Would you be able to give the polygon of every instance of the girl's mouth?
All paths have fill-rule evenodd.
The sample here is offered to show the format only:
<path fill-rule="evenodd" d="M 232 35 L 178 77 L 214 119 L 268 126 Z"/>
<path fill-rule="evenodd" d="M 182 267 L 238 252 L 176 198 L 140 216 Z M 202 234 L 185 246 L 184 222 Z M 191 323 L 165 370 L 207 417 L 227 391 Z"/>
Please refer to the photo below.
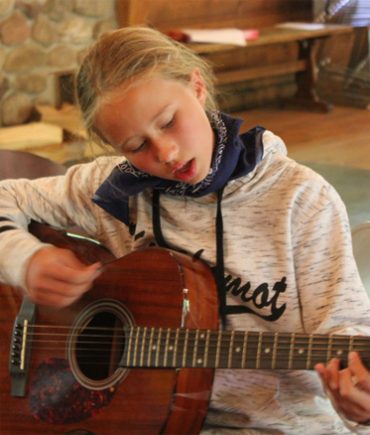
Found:
<path fill-rule="evenodd" d="M 188 182 L 192 179 L 193 179 L 196 174 L 196 166 L 195 159 L 193 158 L 179 168 L 175 168 L 173 172 L 174 176 L 178 179 L 184 182 Z"/>

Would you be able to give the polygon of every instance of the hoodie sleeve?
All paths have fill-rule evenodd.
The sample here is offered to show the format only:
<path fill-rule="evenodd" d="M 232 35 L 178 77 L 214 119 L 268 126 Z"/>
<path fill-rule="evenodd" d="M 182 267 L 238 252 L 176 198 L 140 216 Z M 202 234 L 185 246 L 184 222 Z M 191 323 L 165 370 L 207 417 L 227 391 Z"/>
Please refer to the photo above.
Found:
<path fill-rule="evenodd" d="M 352 245 L 351 232 L 346 209 L 341 199 L 333 187 L 320 181 L 320 189 L 314 182 L 309 188 L 303 188 L 302 194 L 297 195 L 296 202 L 299 218 L 298 228 L 294 235 L 295 265 L 295 272 L 303 327 L 307 333 L 330 333 L 352 335 L 370 335 L 370 300 L 360 278 L 352 251 Z M 338 413 L 351 433 L 364 434 L 370 433 L 370 427 L 347 420 L 339 411 Z"/>
<path fill-rule="evenodd" d="M 32 255 L 47 244 L 41 242 L 26 230 L 31 220 L 48 224 L 57 228 L 65 228 L 76 224 L 92 237 L 96 237 L 98 231 L 97 206 L 92 203 L 91 198 L 105 172 L 103 164 L 94 163 L 72 166 L 64 176 L 48 177 L 32 180 L 25 179 L 5 180 L 0 183 L 0 280 L 10 285 L 24 287 L 26 265 Z M 113 169 L 110 165 L 109 170 Z"/>
<path fill-rule="evenodd" d="M 345 206 L 334 188 L 326 183 L 322 183 L 318 192 L 314 183 L 306 191 L 311 192 L 317 190 L 315 194 L 297 195 L 296 202 L 300 222 L 294 235 L 295 265 L 295 272 L 300 301 L 302 320 L 306 332 L 326 333 L 330 331 L 342 334 L 363 334 L 370 335 L 370 301 L 361 281 L 353 255 L 351 234 L 350 227 Z"/>

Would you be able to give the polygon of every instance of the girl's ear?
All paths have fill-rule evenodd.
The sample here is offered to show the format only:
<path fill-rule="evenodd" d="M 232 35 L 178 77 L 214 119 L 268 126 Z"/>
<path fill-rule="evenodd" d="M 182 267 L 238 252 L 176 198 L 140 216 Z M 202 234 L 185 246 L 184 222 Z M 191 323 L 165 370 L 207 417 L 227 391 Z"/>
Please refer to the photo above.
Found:
<path fill-rule="evenodd" d="M 190 83 L 195 92 L 196 96 L 200 102 L 203 107 L 205 106 L 206 98 L 206 85 L 204 80 L 198 68 L 195 68 L 192 72 L 190 78 Z"/>

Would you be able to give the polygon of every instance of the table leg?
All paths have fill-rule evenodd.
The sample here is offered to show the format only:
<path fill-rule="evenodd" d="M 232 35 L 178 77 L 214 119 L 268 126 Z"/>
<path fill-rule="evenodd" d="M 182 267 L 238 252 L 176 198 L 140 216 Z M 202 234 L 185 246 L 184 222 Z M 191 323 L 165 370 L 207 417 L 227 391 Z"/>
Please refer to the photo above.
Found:
<path fill-rule="evenodd" d="M 299 41 L 299 59 L 306 60 L 307 66 L 304 71 L 300 71 L 296 73 L 296 79 L 297 89 L 293 98 L 288 100 L 288 104 L 298 105 L 313 110 L 323 112 L 329 112 L 333 107 L 327 102 L 320 99 L 316 92 L 316 87 L 318 71 L 317 62 L 317 54 L 319 43 L 323 38 L 313 38 Z"/>

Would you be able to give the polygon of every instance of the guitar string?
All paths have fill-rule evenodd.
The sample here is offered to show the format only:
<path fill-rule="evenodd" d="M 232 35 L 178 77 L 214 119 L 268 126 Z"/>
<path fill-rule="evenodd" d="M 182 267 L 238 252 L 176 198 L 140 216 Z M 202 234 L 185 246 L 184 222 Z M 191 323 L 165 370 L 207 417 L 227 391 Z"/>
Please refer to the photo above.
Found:
<path fill-rule="evenodd" d="M 201 334 L 206 334 L 209 330 L 212 335 L 216 335 L 220 334 L 225 337 L 232 334 L 235 334 L 235 338 L 246 335 L 249 337 L 258 339 L 260 337 L 274 339 L 276 335 L 279 338 L 288 338 L 294 336 L 295 339 L 305 339 L 307 340 L 311 338 L 324 340 L 329 338 L 337 340 L 362 339 L 366 341 L 370 340 L 370 337 L 356 335 L 356 336 L 336 334 L 311 334 L 303 333 L 279 332 L 273 333 L 266 331 L 254 331 L 232 330 L 227 331 L 214 329 L 205 329 L 174 327 L 143 326 L 125 327 L 106 327 L 86 326 L 84 330 L 103 331 L 113 332 L 120 331 L 126 333 L 132 331 L 137 331 L 138 334 L 145 329 L 148 331 L 152 330 L 166 334 L 167 332 L 174 333 L 178 331 L 185 334 L 186 331 L 196 333 L 197 331 Z M 67 325 L 29 324 L 28 326 L 29 330 L 44 329 L 53 329 L 70 331 L 72 327 Z M 42 332 L 38 333 L 31 333 L 35 335 L 50 335 L 54 336 L 55 332 L 49 332 L 45 333 Z M 66 334 L 59 334 L 62 335 L 71 335 L 69 332 Z M 80 335 L 80 333 L 74 333 L 73 335 Z"/>
<path fill-rule="evenodd" d="M 110 352 L 117 351 L 124 355 L 125 348 L 120 346 L 115 346 L 108 348 L 90 348 L 92 347 L 85 348 L 77 346 L 77 352 L 94 353 L 112 351 Z M 206 350 L 208 355 L 217 354 L 217 347 L 213 349 L 199 348 L 198 347 L 196 353 L 193 348 L 184 353 L 195 353 L 200 356 L 205 354 Z M 36 350 L 40 350 L 57 351 L 61 349 L 64 350 L 65 346 L 58 347 L 54 344 L 53 346 L 32 346 Z M 333 350 L 330 354 L 330 359 L 335 357 L 339 358 L 349 353 L 349 351 L 343 350 Z M 314 349 L 311 353 L 311 357 L 317 357 L 328 354 L 327 349 Z M 368 349 L 355 347 L 351 350 L 360 352 L 363 357 L 370 357 L 370 353 Z M 151 349 L 147 348 L 136 352 L 141 355 L 143 354 L 156 353 L 158 348 Z M 293 348 L 289 347 L 284 348 L 280 348 L 276 351 L 280 354 L 278 357 L 285 353 L 287 354 Z M 253 347 L 249 347 L 247 353 L 248 357 L 250 353 L 255 354 L 260 348 L 258 345 Z M 221 350 L 221 355 L 229 355 L 230 350 L 225 348 Z M 169 347 L 163 346 L 158 352 L 163 353 L 167 350 L 172 351 Z M 300 348 L 295 346 L 295 357 L 300 357 Z M 273 354 L 262 349 L 261 353 L 267 357 Z M 231 354 L 236 358 L 242 353 L 234 352 Z M 302 357 L 307 358 L 307 352 L 302 353 Z M 176 354 L 182 354 L 183 352 L 177 350 Z"/>
<path fill-rule="evenodd" d="M 346 344 L 351 341 L 355 343 L 356 347 L 369 344 L 369 337 L 339 335 L 323 336 L 314 334 L 310 335 L 304 335 L 285 333 L 279 333 L 276 337 L 277 344 L 281 347 L 283 341 L 287 341 L 288 347 L 292 347 L 290 341 L 294 337 L 295 348 L 299 344 L 309 344 L 310 340 L 316 349 L 320 342 L 326 346 L 331 339 L 331 345 L 338 346 Z M 119 334 L 113 332 L 118 331 L 122 332 L 121 328 L 104 328 L 104 331 L 110 331 L 112 334 L 104 336 L 100 334 L 72 333 L 44 333 L 28 332 L 28 337 L 35 337 L 35 342 L 39 338 L 52 337 L 55 342 L 55 337 L 70 338 L 78 337 L 91 338 L 100 338 L 100 343 L 103 338 L 111 339 L 113 335 L 115 339 L 120 339 L 127 337 L 127 333 Z M 257 345 L 263 345 L 274 344 L 275 336 L 268 333 L 255 333 L 239 331 L 235 331 L 234 341 L 247 339 L 251 341 L 253 340 L 257 341 Z M 208 344 L 213 340 L 219 340 L 219 332 L 212 330 Z M 231 332 L 220 331 L 221 335 L 221 340 L 225 340 L 231 337 Z M 161 332 L 160 340 L 165 342 L 167 339 L 167 330 L 165 327 Z M 183 339 L 182 335 L 184 335 L 186 330 L 179 329 L 180 333 L 178 339 Z M 159 330 L 156 328 L 155 340 L 158 341 Z M 176 329 L 171 329 L 170 335 L 175 333 Z M 137 339 L 142 343 L 143 339 L 139 335 Z M 205 334 L 207 330 L 200 330 L 200 332 Z M 189 330 L 192 334 L 194 330 L 190 329 Z M 149 337 L 143 340 L 149 341 Z M 133 327 L 133 331 L 138 330 Z M 31 330 L 36 328 L 29 327 Z M 87 328 L 92 329 L 97 330 L 96 328 Z M 174 340 L 174 337 L 168 338 Z M 99 330 L 103 330 L 101 327 Z M 83 342 L 85 340 L 79 340 Z"/>
<path fill-rule="evenodd" d="M 294 337 L 295 345 L 299 342 L 302 344 L 308 343 L 312 341 L 316 348 L 318 341 L 326 345 L 330 339 L 332 345 L 337 345 L 346 344 L 350 341 L 356 342 L 356 346 L 361 343 L 365 345 L 369 343 L 369 337 L 338 335 L 324 336 L 316 334 L 309 335 L 303 334 L 303 335 L 287 333 L 280 333 L 276 335 L 264 332 L 258 333 L 239 331 L 234 331 L 234 341 L 247 339 L 256 341 L 265 345 L 269 343 L 273 345 L 275 340 L 278 342 L 289 341 Z M 79 333 L 53 333 L 49 332 L 45 333 L 30 332 L 34 329 L 31 325 L 27 335 L 30 337 L 53 337 L 53 342 L 56 337 L 70 338 L 71 337 L 97 338 L 101 339 L 114 337 L 116 339 L 127 337 L 128 333 L 123 330 L 123 334 L 121 328 L 86 328 L 89 330 L 100 331 L 104 330 L 112 333 L 108 335 Z M 171 329 L 168 335 L 168 328 L 163 328 L 159 334 L 159 328 L 155 328 L 156 330 L 154 335 L 156 340 L 164 341 L 175 338 L 170 336 L 176 333 L 177 329 Z M 218 340 L 221 333 L 221 340 L 225 340 L 231 338 L 231 331 L 221 331 L 211 330 L 210 340 Z M 139 333 L 145 329 L 132 328 L 125 331 L 137 331 L 134 338 L 142 342 L 142 338 Z M 185 334 L 186 329 L 179 329 L 180 333 L 178 338 L 182 339 Z M 200 334 L 206 335 L 207 330 L 198 330 Z M 191 338 L 191 334 L 195 334 L 197 330 L 189 329 Z M 116 331 L 120 332 L 118 335 Z"/>
<path fill-rule="evenodd" d="M 117 367 L 127 368 L 132 367 L 165 367 L 169 368 L 182 367 L 228 368 L 253 369 L 257 368 L 264 369 L 305 369 L 312 368 L 318 363 L 324 363 L 337 356 L 332 356 L 327 360 L 327 352 L 311 355 L 309 359 L 304 355 L 295 355 L 292 357 L 287 353 L 282 356 L 280 355 L 274 358 L 267 355 L 261 355 L 257 358 L 255 354 L 242 358 L 238 358 L 232 357 L 230 362 L 228 354 L 221 355 L 217 359 L 217 352 L 209 352 L 207 356 L 207 363 L 204 367 L 202 355 L 196 355 L 196 363 L 194 363 L 192 351 L 189 355 L 185 354 L 185 364 L 182 353 L 179 353 L 174 356 L 169 354 L 169 361 L 165 359 L 162 352 L 158 357 L 159 359 L 157 364 L 143 361 L 139 363 L 141 356 L 140 352 L 134 360 L 131 359 L 128 363 L 119 364 L 120 359 L 117 360 Z M 78 355 L 77 361 L 84 367 L 88 365 L 104 365 L 111 364 L 111 356 L 100 356 L 93 352 L 89 351 Z M 156 353 L 150 355 L 144 352 L 143 356 L 144 360 L 149 358 L 149 360 L 156 357 Z M 369 355 L 360 354 L 365 362 L 369 360 Z M 347 356 L 346 352 L 341 358 L 337 357 L 338 359 L 346 361 Z M 123 356 L 123 361 L 126 361 Z"/>
<path fill-rule="evenodd" d="M 311 341 L 308 339 L 294 340 L 294 342 L 289 338 L 277 339 L 275 346 L 280 348 L 286 346 L 290 347 L 294 344 L 294 347 L 309 345 L 318 350 L 320 345 L 324 346 L 323 349 L 327 349 L 328 343 L 327 339 L 316 340 L 314 337 Z M 52 334 L 36 335 L 28 334 L 33 343 L 38 343 L 57 342 L 56 338 L 60 338 L 59 342 L 63 343 L 65 338 L 69 338 L 69 335 L 58 335 Z M 79 343 L 84 344 L 91 344 L 96 343 L 105 344 L 102 340 L 106 339 L 108 343 L 112 340 L 120 340 L 123 342 L 127 341 L 125 335 L 117 336 L 95 336 L 91 335 L 88 339 L 78 340 Z M 334 348 L 351 345 L 357 347 L 365 346 L 368 349 L 369 340 L 353 340 L 347 339 L 340 342 L 332 342 L 330 346 Z M 259 346 L 274 346 L 274 341 L 263 338 L 262 339 L 246 337 L 248 347 L 252 345 Z M 217 337 L 213 337 L 206 342 L 200 341 L 197 347 L 208 347 L 213 345 L 217 345 L 218 339 Z M 156 343 L 160 342 L 162 346 L 168 342 L 172 343 L 175 341 L 174 337 L 168 339 L 165 337 L 159 337 L 154 335 L 152 338 Z M 243 339 L 234 339 L 232 348 L 243 346 Z M 133 338 L 141 344 L 150 342 L 150 338 L 145 337 Z M 221 337 L 220 341 L 223 346 L 228 345 L 227 337 Z M 178 337 L 177 342 L 185 342 L 185 337 Z M 193 336 L 187 339 L 193 341 Z M 78 337 L 78 335 L 74 335 L 74 337 Z M 90 339 L 92 338 L 96 338 L 96 340 Z"/>
<path fill-rule="evenodd" d="M 234 358 L 236 348 L 245 346 L 245 337 L 248 340 L 247 345 L 251 352 L 269 349 L 269 345 L 277 347 L 276 351 L 280 353 L 287 350 L 292 351 L 292 346 L 291 340 L 293 334 L 289 333 L 283 333 L 273 334 L 266 332 L 254 332 L 234 331 Z M 112 339 L 112 335 L 107 336 L 83 333 L 84 340 L 80 338 L 78 346 L 78 352 L 93 352 L 96 359 L 96 352 L 108 352 L 110 345 L 110 351 L 114 351 L 117 347 L 121 353 L 124 348 L 122 343 L 112 347 L 111 343 L 105 343 L 101 341 L 105 338 Z M 324 336 L 316 334 L 309 335 L 305 334 L 294 334 L 294 345 L 293 349 L 297 349 L 311 342 L 312 348 L 310 358 L 321 357 L 321 353 L 327 357 L 328 352 L 327 347 L 330 336 Z M 221 331 L 222 350 L 228 358 L 231 351 L 230 346 L 222 341 L 231 337 L 232 331 L 222 331 L 212 330 L 208 342 L 200 343 L 197 347 L 197 351 L 191 350 L 192 354 L 196 353 L 198 354 L 208 352 L 208 356 L 212 359 L 215 344 L 217 351 L 219 343 L 218 338 Z M 140 335 L 140 331 L 144 331 L 145 328 L 139 327 L 125 328 L 109 327 L 87 327 L 86 330 L 99 331 L 120 332 L 124 331 L 122 335 L 114 334 L 114 340 L 122 339 L 126 336 L 125 331 L 132 331 L 136 332 L 137 345 L 141 348 L 147 345 L 148 339 L 143 339 Z M 351 343 L 354 349 L 361 352 L 363 358 L 366 358 L 366 348 L 362 349 L 362 341 L 367 345 L 368 339 L 364 338 L 336 335 L 332 334 L 331 338 L 333 350 L 344 343 L 347 345 Z M 181 328 L 176 329 L 170 328 L 166 328 L 160 329 L 156 328 L 157 336 L 154 336 L 154 340 L 158 347 L 164 351 L 168 351 L 168 335 L 176 331 L 180 331 L 178 338 L 181 347 L 185 329 Z M 42 343 L 44 344 L 49 341 L 36 338 L 43 337 L 52 336 L 54 345 L 56 333 L 41 333 L 31 332 L 28 336 L 34 336 L 33 345 Z M 30 326 L 30 330 L 49 328 L 48 325 L 39 325 L 35 324 Z M 81 337 L 81 334 L 56 334 L 60 337 Z M 56 330 L 70 329 L 70 326 L 56 325 Z M 88 344 L 99 345 L 101 348 L 93 348 L 90 346 L 86 349 L 81 346 Z M 100 341 L 87 341 L 86 338 L 98 337 Z M 205 336 L 207 330 L 198 330 L 199 335 Z M 322 349 L 318 347 L 320 342 L 326 347 Z M 307 360 L 307 353 L 303 353 L 303 360 Z M 58 343 L 64 347 L 64 341 Z M 46 349 L 55 351 L 55 347 Z M 258 342 L 255 344 L 251 343 L 252 340 Z M 334 356 L 338 356 L 338 350 Z M 102 345 L 107 348 L 101 349 Z M 237 342 L 242 339 L 242 343 Z M 279 354 L 275 358 L 280 358 Z M 193 330 L 189 331 L 194 334 Z M 216 339 L 216 343 L 212 342 Z M 160 331 L 164 333 L 163 336 Z"/>
<path fill-rule="evenodd" d="M 240 364 L 247 365 L 252 363 L 251 369 L 255 367 L 252 360 L 255 360 L 255 351 L 262 351 L 258 358 L 259 363 L 270 362 L 272 357 L 268 354 L 266 355 L 264 351 L 274 346 L 274 335 L 269 333 L 262 333 L 238 331 L 234 336 L 234 343 L 232 348 L 223 341 L 231 337 L 231 331 L 222 332 L 221 346 L 219 346 L 218 338 L 219 332 L 213 330 L 208 342 L 201 341 L 196 349 L 190 347 L 188 358 L 193 360 L 194 352 L 199 359 L 207 351 L 209 359 L 216 358 L 218 347 L 221 347 L 222 352 L 219 359 L 219 366 L 226 367 L 230 365 L 225 363 L 225 359 L 228 361 L 231 350 L 246 344 L 247 350 L 246 354 L 250 359 L 241 359 L 239 354 L 233 353 L 232 358 L 235 365 L 235 358 L 240 360 Z M 293 348 L 297 352 L 293 358 L 294 368 L 300 368 L 295 365 L 302 363 L 302 368 L 306 368 L 307 360 L 307 352 L 299 353 L 300 347 L 307 345 L 310 339 L 321 341 L 325 347 L 317 347 L 317 343 L 313 342 L 310 357 L 312 364 L 326 359 L 328 355 L 328 351 L 327 347 L 329 336 L 315 335 L 311 336 L 304 334 L 302 335 L 296 334 L 293 347 L 290 341 L 293 334 L 289 333 L 281 333 L 277 335 L 277 353 L 274 364 L 277 365 L 284 363 L 285 368 L 292 358 L 288 354 L 281 355 L 281 353 Z M 368 344 L 368 338 L 359 336 L 355 337 L 348 336 L 332 335 L 332 352 L 329 357 L 337 356 L 331 354 L 341 349 L 337 347 L 341 344 L 349 345 L 350 342 L 354 346 L 355 350 L 361 351 L 363 357 L 366 357 L 368 352 L 362 352 L 360 343 Z M 157 346 L 154 350 L 155 355 L 157 352 L 163 358 L 163 352 L 169 349 L 168 343 L 166 335 L 168 330 L 165 328 L 161 331 L 165 334 L 160 334 L 158 328 L 152 340 Z M 153 353 L 153 349 L 149 349 L 150 339 L 141 337 L 139 332 L 145 329 L 137 327 L 127 329 L 135 331 L 139 336 L 133 340 L 137 340 L 137 348 L 147 345 L 144 354 L 148 356 Z M 90 347 L 85 349 L 80 346 L 78 349 L 79 355 L 84 352 L 89 352 L 82 355 L 88 357 L 93 356 L 95 361 L 90 364 L 104 364 L 104 362 L 98 362 L 96 352 L 103 351 L 107 354 L 107 349 L 95 348 Z M 121 356 L 125 347 L 122 343 L 116 346 L 109 343 L 81 340 L 80 345 L 85 343 L 104 345 L 111 345 L 110 351 L 119 350 Z M 184 334 L 186 330 L 179 329 L 181 333 L 178 337 L 178 346 L 184 345 Z M 38 336 L 43 336 L 53 335 L 54 339 L 53 344 L 61 344 L 63 348 L 65 343 L 62 341 L 55 343 L 55 334 L 42 333 Z M 50 340 L 39 340 L 35 339 L 32 344 L 50 342 Z M 121 331 L 121 328 L 99 328 L 112 331 L 117 330 Z M 52 350 L 59 349 L 54 347 L 48 348 L 42 347 L 43 350 Z M 174 357 L 181 360 L 182 351 Z M 199 366 L 199 364 L 186 364 L 186 366 L 195 367 Z M 68 337 L 70 334 L 59 334 L 59 337 Z M 245 343 L 244 336 L 251 341 Z M 164 364 L 163 360 L 163 366 L 167 367 L 172 365 Z M 108 337 L 99 335 L 100 339 Z M 172 333 L 177 329 L 169 329 Z M 341 341 L 344 343 L 334 343 L 335 341 Z M 347 352 L 343 351 L 344 356 L 347 356 Z M 181 363 L 174 366 L 182 367 Z M 136 366 L 146 366 L 145 364 L 141 365 L 136 364 Z M 157 347 L 163 350 L 158 352 Z M 251 352 L 254 357 L 249 357 Z M 200 330 L 205 333 L 208 330 Z M 139 351 L 139 357 L 143 352 Z M 174 358 L 171 353 L 170 359 Z M 113 337 L 109 335 L 109 340 Z M 279 344 L 279 340 L 284 342 Z M 272 368 L 269 366 L 262 368 Z M 82 362 L 81 355 L 79 360 Z M 38 334 L 34 334 L 37 338 Z M 121 337 L 125 337 L 124 333 Z"/>
<path fill-rule="evenodd" d="M 231 364 L 227 355 L 222 356 L 217 360 L 216 353 L 208 356 L 208 364 L 204 367 L 202 359 L 197 359 L 195 364 L 193 360 L 193 355 L 186 355 L 185 362 L 181 353 L 175 357 L 175 362 L 174 364 L 172 355 L 167 362 L 161 356 L 157 363 L 142 363 L 131 361 L 131 363 L 119 365 L 117 360 L 117 367 L 125 368 L 136 367 L 165 367 L 169 368 L 182 367 L 228 368 L 263 369 L 307 369 L 307 358 L 302 356 L 291 358 L 287 355 L 284 357 L 280 357 L 273 360 L 262 355 L 258 358 L 254 357 L 237 360 L 232 359 Z M 88 356 L 88 361 L 78 357 L 78 362 L 84 366 L 91 365 L 104 365 L 111 364 L 111 358 L 102 359 L 97 358 L 95 354 Z M 309 361 L 309 368 L 319 363 L 326 362 L 325 353 L 322 357 L 312 357 Z M 140 355 L 136 358 L 139 359 Z"/>

